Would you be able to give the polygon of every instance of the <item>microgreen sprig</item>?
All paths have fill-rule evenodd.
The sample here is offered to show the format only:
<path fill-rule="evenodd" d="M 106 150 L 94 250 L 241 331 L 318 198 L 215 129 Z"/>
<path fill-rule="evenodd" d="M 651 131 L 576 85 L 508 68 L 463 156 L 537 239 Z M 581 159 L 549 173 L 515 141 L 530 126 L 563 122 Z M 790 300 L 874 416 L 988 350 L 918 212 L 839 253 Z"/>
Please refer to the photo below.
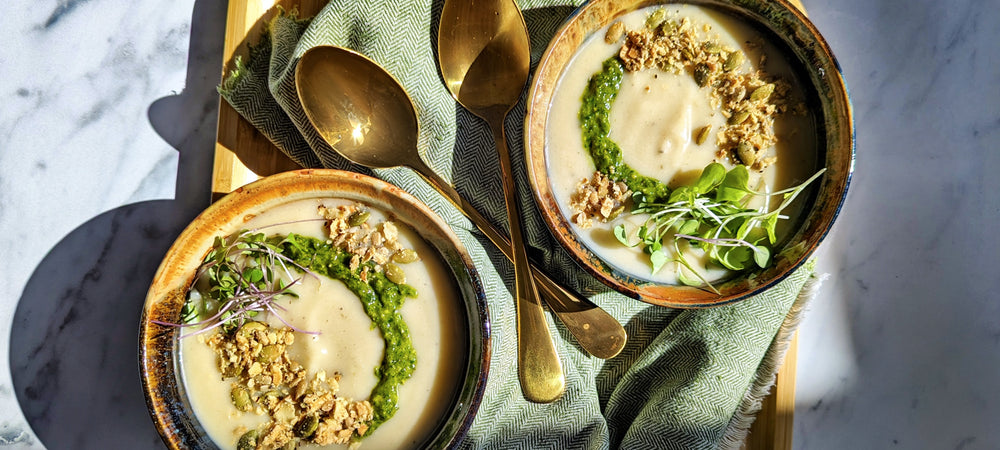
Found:
<path fill-rule="evenodd" d="M 216 237 L 212 248 L 205 257 L 188 289 L 188 300 L 181 309 L 181 324 L 152 320 L 156 324 L 180 327 L 202 327 L 198 331 L 182 335 L 181 338 L 203 333 L 218 327 L 227 332 L 235 330 L 262 312 L 268 312 L 293 330 L 308 334 L 320 334 L 316 332 L 302 330 L 289 323 L 278 313 L 287 309 L 274 301 L 282 296 L 298 297 L 290 288 L 300 283 L 304 275 L 316 276 L 312 271 L 281 254 L 281 248 L 284 238 L 279 236 L 269 238 L 263 233 L 256 229 L 243 231 L 226 237 Z M 200 315 L 212 313 L 209 318 L 195 322 Z M 293 273 L 293 268 L 305 275 Z"/>
<path fill-rule="evenodd" d="M 757 192 L 749 187 L 749 173 L 746 166 L 739 165 L 728 171 L 721 164 L 713 162 L 704 168 L 698 180 L 690 185 L 680 187 L 672 191 L 666 202 L 649 202 L 643 193 L 634 193 L 632 214 L 649 214 L 644 223 L 635 230 L 628 230 L 625 224 L 619 224 L 614 229 L 615 238 L 624 245 L 631 247 L 642 246 L 642 250 L 649 254 L 652 273 L 656 273 L 668 263 L 677 262 L 678 281 L 690 285 L 705 284 L 716 290 L 684 256 L 680 243 L 702 249 L 714 261 L 728 269 L 738 271 L 746 268 L 752 263 L 764 269 L 771 261 L 770 245 L 777 243 L 776 227 L 779 220 L 789 218 L 781 214 L 809 184 L 825 172 L 824 168 L 797 186 L 773 193 Z M 769 201 L 759 208 L 751 208 L 747 206 L 753 196 L 763 196 L 768 199 L 779 194 L 783 197 L 779 205 L 771 210 Z M 663 248 L 672 236 L 673 257 Z M 693 274 L 693 279 L 684 269 Z"/>

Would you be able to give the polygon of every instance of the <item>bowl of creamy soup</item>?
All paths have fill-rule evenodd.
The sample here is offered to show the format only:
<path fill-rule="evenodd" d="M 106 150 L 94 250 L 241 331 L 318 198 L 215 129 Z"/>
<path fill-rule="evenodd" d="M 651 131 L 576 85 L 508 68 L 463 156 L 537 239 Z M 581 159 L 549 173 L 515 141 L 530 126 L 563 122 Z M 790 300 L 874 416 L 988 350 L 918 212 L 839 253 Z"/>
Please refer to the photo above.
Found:
<path fill-rule="evenodd" d="M 140 326 L 140 365 L 148 408 L 165 443 L 172 448 L 266 449 L 321 448 L 444 448 L 459 442 L 471 424 L 483 394 L 489 366 L 490 330 L 483 288 L 468 253 L 447 224 L 421 202 L 395 186 L 365 175 L 333 170 L 301 170 L 268 177 L 234 191 L 209 207 L 182 232 L 164 259 L 148 292 Z"/>
<path fill-rule="evenodd" d="M 820 34 L 802 13 L 784 1 L 727 1 L 684 2 L 593 0 L 581 6 L 555 34 L 538 65 L 529 89 L 525 127 L 525 149 L 529 179 L 541 213 L 556 238 L 584 269 L 620 293 L 654 304 L 682 308 L 715 306 L 734 302 L 769 288 L 806 262 L 830 229 L 845 198 L 854 163 L 854 134 L 850 103 L 837 62 Z"/>

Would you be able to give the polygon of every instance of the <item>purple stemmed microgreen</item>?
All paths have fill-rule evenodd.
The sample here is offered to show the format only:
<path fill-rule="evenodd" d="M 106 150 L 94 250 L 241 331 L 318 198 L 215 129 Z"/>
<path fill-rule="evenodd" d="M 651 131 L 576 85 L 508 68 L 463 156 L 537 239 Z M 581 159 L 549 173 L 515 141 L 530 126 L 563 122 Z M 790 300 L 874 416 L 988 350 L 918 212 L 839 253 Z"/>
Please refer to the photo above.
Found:
<path fill-rule="evenodd" d="M 622 244 L 631 247 L 642 246 L 642 250 L 649 255 L 652 273 L 656 273 L 669 262 L 677 263 L 677 277 L 682 283 L 695 286 L 704 284 L 714 291 L 718 292 L 685 257 L 679 242 L 701 249 L 715 262 L 730 270 L 743 270 L 752 262 L 762 268 L 767 267 L 771 259 L 770 245 L 774 245 L 777 239 L 775 230 L 778 221 L 789 218 L 780 212 L 788 207 L 803 190 L 826 170 L 821 169 L 806 181 L 791 188 L 772 193 L 755 191 L 749 188 L 749 173 L 746 166 L 739 165 L 728 171 L 721 164 L 713 162 L 707 166 L 694 184 L 680 187 L 672 191 L 666 202 L 648 202 L 642 193 L 634 193 L 632 214 L 648 214 L 645 222 L 635 230 L 627 230 L 625 223 L 614 227 L 614 235 Z M 748 203 L 754 195 L 766 198 L 761 208 L 748 208 Z M 769 198 L 782 195 L 782 202 L 772 210 Z M 672 241 L 673 255 L 664 248 L 664 243 Z"/>
<path fill-rule="evenodd" d="M 187 328 L 192 327 L 201 329 L 181 336 L 186 337 L 203 333 L 220 327 L 227 332 L 232 332 L 261 313 L 269 313 L 295 331 L 315 335 L 320 333 L 297 328 L 279 314 L 286 309 L 275 301 L 282 296 L 298 297 L 290 288 L 301 283 L 304 276 L 318 277 L 314 273 L 281 253 L 281 245 L 284 238 L 277 236 L 269 238 L 259 230 L 265 227 L 239 232 L 226 238 L 216 237 L 213 246 L 199 267 L 187 293 L 188 299 L 181 311 L 181 323 L 177 324 L 156 320 L 152 322 L 162 325 Z M 208 318 L 198 321 L 194 321 L 203 314 L 212 314 Z M 292 269 L 305 275 L 296 276 Z"/>

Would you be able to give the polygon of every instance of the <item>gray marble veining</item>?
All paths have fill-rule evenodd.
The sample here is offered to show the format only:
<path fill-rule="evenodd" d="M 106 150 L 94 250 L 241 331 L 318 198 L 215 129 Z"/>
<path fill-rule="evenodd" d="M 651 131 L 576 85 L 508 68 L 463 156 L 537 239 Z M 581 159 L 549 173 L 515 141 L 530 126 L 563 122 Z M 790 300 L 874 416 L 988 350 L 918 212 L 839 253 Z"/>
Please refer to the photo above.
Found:
<path fill-rule="evenodd" d="M 163 446 L 146 410 L 138 375 L 136 321 L 149 284 L 163 254 L 185 225 L 208 204 L 218 98 L 214 90 L 220 72 L 226 2 L 195 1 L 130 3 L 101 0 L 53 2 L 14 1 L 0 18 L 0 27 L 14 38 L 0 52 L 0 202 L 0 294 L 0 335 L 11 337 L 0 344 L 0 358 L 7 362 L 0 371 L 0 448 L 158 448 Z"/>
<path fill-rule="evenodd" d="M 106 0 L 11 1 L 0 18 L 8 42 L 0 48 L 0 298 L 0 352 L 0 408 L 0 449 L 162 447 L 144 406 L 136 358 L 137 316 L 150 280 L 165 250 L 189 220 L 207 204 L 218 97 L 214 90 L 219 77 L 226 4 L 204 0 L 121 2 Z M 800 449 L 881 448 L 996 448 L 1000 440 L 1000 401 L 1000 274 L 996 264 L 1000 241 L 992 226 L 1000 217 L 1000 85 L 1000 10 L 994 2 L 975 0 L 846 0 L 831 2 L 805 0 L 806 9 L 839 58 L 852 95 L 857 126 L 858 167 L 845 210 L 820 252 L 819 269 L 832 274 L 802 323 L 798 366 L 794 445 Z"/>
<path fill-rule="evenodd" d="M 1000 392 L 1000 302 L 1000 273 L 996 265 L 1000 241 L 992 225 L 1000 216 L 1000 184 L 994 174 L 1000 167 L 1000 46 L 1000 13 L 993 2 L 872 2 L 849 0 L 840 2 L 807 2 L 806 9 L 837 53 L 851 89 L 857 124 L 858 171 L 842 219 L 824 249 L 823 266 L 835 275 L 807 314 L 801 333 L 794 443 L 801 448 L 995 448 L 1000 442 L 1000 429 L 993 425 L 1000 415 L 996 392 Z"/>

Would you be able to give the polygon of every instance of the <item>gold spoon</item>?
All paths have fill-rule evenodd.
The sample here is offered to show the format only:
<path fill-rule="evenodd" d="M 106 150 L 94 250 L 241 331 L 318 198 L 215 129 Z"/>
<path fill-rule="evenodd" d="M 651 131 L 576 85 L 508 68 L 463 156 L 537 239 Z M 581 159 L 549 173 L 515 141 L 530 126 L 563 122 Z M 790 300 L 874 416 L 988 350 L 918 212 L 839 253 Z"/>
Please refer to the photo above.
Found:
<path fill-rule="evenodd" d="M 417 151 L 417 121 L 413 105 L 407 94 L 394 78 L 375 63 L 360 54 L 339 47 L 317 47 L 307 51 L 300 60 L 296 72 L 296 82 L 299 98 L 310 121 L 323 137 L 344 157 L 358 164 L 374 168 L 404 166 L 412 168 L 469 217 L 508 258 L 512 256 L 510 242 L 451 187 L 423 162 Z M 578 340 L 582 348 L 601 358 L 611 358 L 620 352 L 626 341 L 626 336 L 621 324 L 606 312 L 585 298 L 578 297 L 561 287 L 534 266 L 533 273 L 551 308 Z"/>
<path fill-rule="evenodd" d="M 417 148 L 417 121 L 411 100 L 397 81 L 374 62 L 362 55 L 340 47 L 317 47 L 306 52 L 297 64 L 296 81 L 299 97 L 308 118 L 324 139 L 334 145 L 337 152 L 355 163 L 374 168 L 404 166 L 412 168 L 472 220 L 506 256 L 511 259 L 510 241 L 421 160 Z M 625 345 L 627 337 L 622 325 L 612 316 L 592 302 L 561 286 L 535 267 L 531 266 L 537 285 L 553 311 L 565 324 L 584 350 L 602 359 L 608 359 L 617 355 Z"/>
<path fill-rule="evenodd" d="M 512 164 L 504 130 L 504 121 L 508 113 L 517 102 L 528 79 L 530 56 L 530 45 L 524 20 L 514 0 L 489 0 L 482 2 L 463 0 L 446 0 L 442 11 L 438 36 L 438 58 L 445 84 L 455 99 L 467 109 L 487 122 L 491 129 L 499 156 L 502 186 L 509 222 L 514 264 L 518 351 L 518 371 L 523 393 L 528 400 L 538 402 L 552 402 L 562 394 L 565 382 L 558 355 L 552 342 L 535 286 L 531 276 L 514 182 Z"/>

